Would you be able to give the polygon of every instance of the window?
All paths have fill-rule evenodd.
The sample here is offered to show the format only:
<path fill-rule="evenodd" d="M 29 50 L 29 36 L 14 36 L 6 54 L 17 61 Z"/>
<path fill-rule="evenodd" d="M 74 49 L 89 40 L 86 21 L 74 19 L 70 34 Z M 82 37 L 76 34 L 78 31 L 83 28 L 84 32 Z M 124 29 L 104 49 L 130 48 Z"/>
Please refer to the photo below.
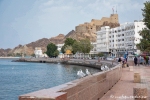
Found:
<path fill-rule="evenodd" d="M 124 41 L 124 39 L 121 40 Z"/>
<path fill-rule="evenodd" d="M 124 36 L 124 34 L 121 35 Z"/>
<path fill-rule="evenodd" d="M 134 30 L 133 33 L 134 34 L 135 34 Z"/>

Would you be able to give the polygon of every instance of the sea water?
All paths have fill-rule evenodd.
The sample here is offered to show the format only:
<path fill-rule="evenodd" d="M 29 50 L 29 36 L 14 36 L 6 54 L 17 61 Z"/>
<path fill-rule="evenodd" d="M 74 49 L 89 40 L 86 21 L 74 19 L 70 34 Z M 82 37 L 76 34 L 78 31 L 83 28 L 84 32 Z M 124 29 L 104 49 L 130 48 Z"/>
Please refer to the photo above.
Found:
<path fill-rule="evenodd" d="M 12 62 L 13 59 L 0 59 L 0 100 L 18 100 L 18 96 L 24 94 L 36 91 L 38 90 L 50 88 L 55 86 L 60 85 L 65 83 L 79 78 L 77 75 L 77 71 L 81 69 L 82 69 L 84 73 L 86 68 L 90 71 L 88 72 L 94 73 L 99 72 L 99 70 L 87 67 L 80 66 L 74 65 L 53 64 L 51 63 L 38 63 L 20 62 Z"/>

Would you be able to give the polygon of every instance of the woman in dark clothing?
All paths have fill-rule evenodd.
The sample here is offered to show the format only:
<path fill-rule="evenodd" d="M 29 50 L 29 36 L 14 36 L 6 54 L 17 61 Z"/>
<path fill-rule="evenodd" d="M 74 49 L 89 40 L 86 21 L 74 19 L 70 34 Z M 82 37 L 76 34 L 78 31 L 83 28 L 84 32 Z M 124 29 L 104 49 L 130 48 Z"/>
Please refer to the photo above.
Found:
<path fill-rule="evenodd" d="M 121 58 L 119 58 L 118 60 L 119 64 L 121 62 Z"/>
<path fill-rule="evenodd" d="M 137 60 L 138 60 L 136 56 L 135 55 L 134 61 L 135 67 L 137 64 Z"/>

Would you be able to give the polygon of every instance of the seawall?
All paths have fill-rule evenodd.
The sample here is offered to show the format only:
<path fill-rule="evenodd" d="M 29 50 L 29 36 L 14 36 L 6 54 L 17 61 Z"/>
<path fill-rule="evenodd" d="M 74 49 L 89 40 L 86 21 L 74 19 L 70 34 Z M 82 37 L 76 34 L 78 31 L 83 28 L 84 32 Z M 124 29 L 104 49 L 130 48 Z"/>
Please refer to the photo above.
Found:
<path fill-rule="evenodd" d="M 65 64 L 76 65 L 90 67 L 98 69 L 102 69 L 101 68 L 102 65 L 106 65 L 110 68 L 111 68 L 117 65 L 119 63 L 115 61 L 110 61 L 102 60 L 98 62 L 98 60 L 94 60 L 86 59 L 87 60 L 81 59 L 75 59 L 63 60 L 59 58 L 21 58 L 17 60 L 13 60 L 16 62 L 27 62 L 42 63 L 60 63 Z"/>
<path fill-rule="evenodd" d="M 19 96 L 19 100 L 98 100 L 106 93 L 118 82 L 121 77 L 122 73 L 122 66 L 123 65 L 119 64 L 114 67 L 113 67 L 109 70 L 101 72 L 91 75 L 87 76 L 83 78 L 72 81 L 65 84 L 60 85 L 52 88 L 46 89 L 45 89 L 38 91 L 26 94 Z"/>

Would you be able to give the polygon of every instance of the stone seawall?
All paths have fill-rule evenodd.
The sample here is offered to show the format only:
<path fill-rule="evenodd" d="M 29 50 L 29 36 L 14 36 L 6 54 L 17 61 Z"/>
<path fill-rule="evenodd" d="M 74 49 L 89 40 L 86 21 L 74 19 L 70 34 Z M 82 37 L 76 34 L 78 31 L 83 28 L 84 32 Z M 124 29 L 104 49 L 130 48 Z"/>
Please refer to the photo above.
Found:
<path fill-rule="evenodd" d="M 123 65 L 119 64 L 109 70 L 101 72 L 91 75 L 87 76 L 83 78 L 72 81 L 65 84 L 60 85 L 52 88 L 46 89 L 45 89 L 38 91 L 23 95 L 19 96 L 19 100 L 98 100 L 106 93 L 118 82 L 122 75 L 122 66 Z"/>

